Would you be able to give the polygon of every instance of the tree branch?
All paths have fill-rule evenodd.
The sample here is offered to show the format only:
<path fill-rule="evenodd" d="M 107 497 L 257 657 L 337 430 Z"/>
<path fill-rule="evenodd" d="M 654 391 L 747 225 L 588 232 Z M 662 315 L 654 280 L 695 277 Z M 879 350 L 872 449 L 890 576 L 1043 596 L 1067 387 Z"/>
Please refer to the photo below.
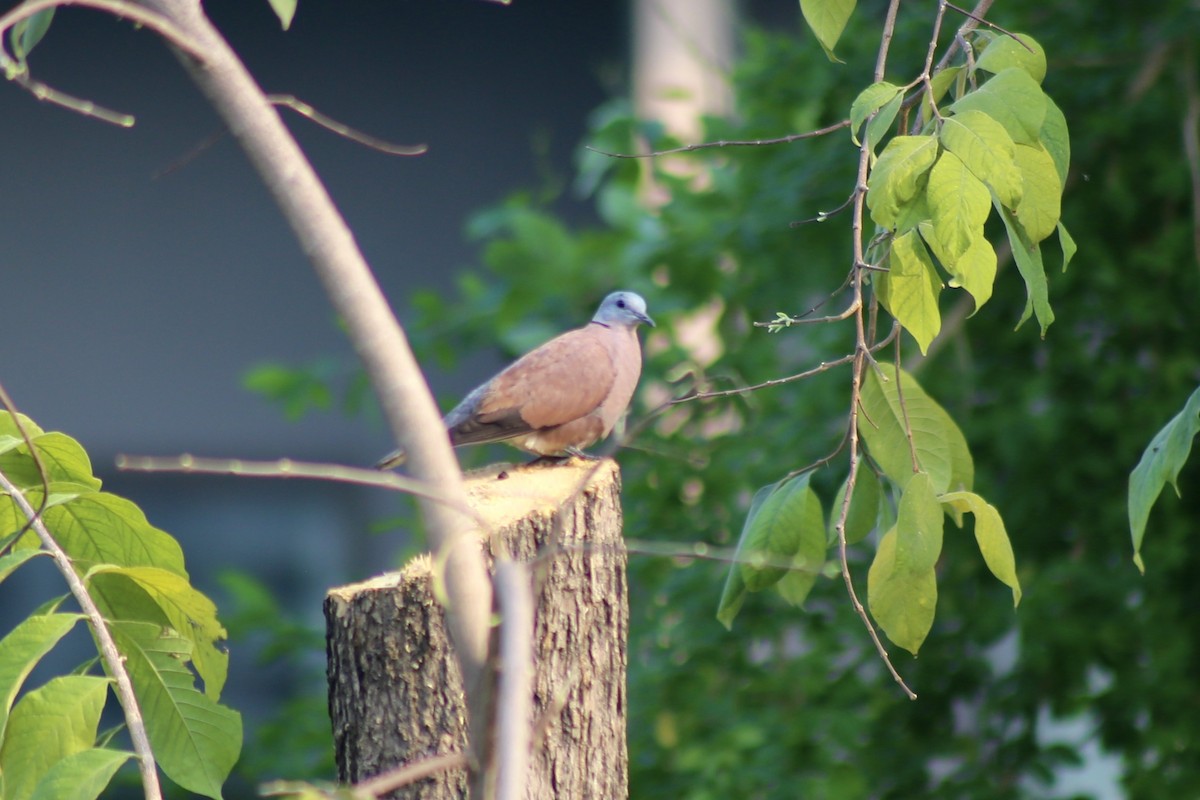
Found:
<path fill-rule="evenodd" d="M 447 619 L 463 675 L 472 732 L 473 778 L 477 778 L 487 707 L 485 672 L 492 591 L 477 538 L 471 531 L 471 520 L 458 509 L 466 503 L 461 471 L 446 439 L 437 409 L 403 332 L 389 308 L 350 231 L 303 153 L 240 60 L 205 16 L 198 0 L 142 0 L 141 4 L 157 12 L 197 45 L 198 51 L 183 49 L 177 53 L 195 82 L 217 110 L 274 197 L 323 284 L 337 313 L 345 320 L 350 339 L 363 362 L 397 443 L 408 451 L 413 475 L 455 502 L 449 505 L 421 498 L 420 502 L 432 547 L 444 560 Z"/>

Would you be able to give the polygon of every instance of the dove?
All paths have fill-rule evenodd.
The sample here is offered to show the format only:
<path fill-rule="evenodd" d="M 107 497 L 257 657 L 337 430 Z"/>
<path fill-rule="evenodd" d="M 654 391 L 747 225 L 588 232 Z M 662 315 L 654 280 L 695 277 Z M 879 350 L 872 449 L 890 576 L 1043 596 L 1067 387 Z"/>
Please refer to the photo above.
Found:
<path fill-rule="evenodd" d="M 640 376 L 642 360 L 637 328 L 641 323 L 654 327 L 642 297 L 628 290 L 608 294 L 587 326 L 568 331 L 534 349 L 470 393 L 442 419 L 453 447 L 502 441 L 539 456 L 583 455 L 582 449 L 607 436 L 626 411 Z M 403 450 L 397 450 L 382 459 L 375 468 L 387 470 L 402 464 L 406 457 Z"/>

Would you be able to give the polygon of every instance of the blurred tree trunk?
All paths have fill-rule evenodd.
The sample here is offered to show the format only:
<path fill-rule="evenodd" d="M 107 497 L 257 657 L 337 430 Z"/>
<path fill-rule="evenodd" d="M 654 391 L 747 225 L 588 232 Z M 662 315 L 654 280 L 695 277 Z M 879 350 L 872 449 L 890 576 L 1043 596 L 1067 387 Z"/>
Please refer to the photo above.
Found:
<path fill-rule="evenodd" d="M 500 479 L 497 467 L 469 476 L 467 486 L 473 507 L 488 520 L 495 534 L 485 548 L 488 558 L 500 551 L 529 566 L 536 602 L 532 657 L 534 673 L 533 736 L 527 798 L 626 798 L 628 774 L 625 720 L 625 685 L 628 612 L 618 470 L 613 461 L 513 469 Z M 466 751 L 466 715 L 460 674 L 451 650 L 430 557 L 420 556 L 399 572 L 329 591 L 326 602 L 329 702 L 340 781 L 357 782 L 403 764 L 412 764 L 433 756 Z M 425 778 L 394 793 L 392 797 L 445 799 L 466 797 L 465 770 L 459 768 Z"/>

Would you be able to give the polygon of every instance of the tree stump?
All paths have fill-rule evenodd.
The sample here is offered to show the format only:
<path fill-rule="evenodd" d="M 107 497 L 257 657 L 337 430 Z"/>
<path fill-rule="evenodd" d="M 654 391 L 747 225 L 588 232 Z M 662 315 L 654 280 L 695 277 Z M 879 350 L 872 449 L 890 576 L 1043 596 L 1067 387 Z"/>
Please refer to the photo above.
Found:
<path fill-rule="evenodd" d="M 533 731 L 527 798 L 626 799 L 628 772 L 625 719 L 628 607 L 618 468 L 613 461 L 587 462 L 575 459 L 561 465 L 491 468 L 467 476 L 472 507 L 490 523 L 493 538 L 480 537 L 487 556 L 501 551 L 528 565 L 535 597 Z M 325 601 L 330 712 L 340 781 L 357 782 L 398 766 L 466 749 L 466 713 L 459 667 L 451 652 L 442 609 L 434 594 L 431 559 L 423 555 L 397 572 L 330 590 Z M 465 769 L 442 771 L 395 791 L 390 797 L 427 800 L 467 797 Z"/>

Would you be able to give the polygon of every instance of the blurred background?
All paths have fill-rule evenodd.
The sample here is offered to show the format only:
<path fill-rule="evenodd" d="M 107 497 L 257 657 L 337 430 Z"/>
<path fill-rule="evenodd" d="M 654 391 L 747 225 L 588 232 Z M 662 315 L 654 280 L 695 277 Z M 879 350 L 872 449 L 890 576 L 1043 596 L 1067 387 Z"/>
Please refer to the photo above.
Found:
<path fill-rule="evenodd" d="M 1001 269 L 994 298 L 973 317 L 956 290 L 942 293 L 943 314 L 958 321 L 916 374 L 961 425 L 976 458 L 976 488 L 1004 515 L 1027 596 L 1017 613 L 979 560 L 968 533 L 947 532 L 936 624 L 918 660 L 892 653 L 920 700 L 905 701 L 881 667 L 837 580 L 821 581 L 802 612 L 768 593 L 750 598 L 730 633 L 713 618 L 725 572 L 720 564 L 635 557 L 631 562 L 630 727 L 632 797 L 1200 798 L 1200 604 L 1195 467 L 1181 475 L 1182 499 L 1164 496 L 1147 532 L 1145 579 L 1131 566 L 1124 482 L 1146 444 L 1200 382 L 1197 232 L 1200 6 L 1193 0 L 1124 6 L 1018 0 L 995 4 L 988 19 L 1038 39 L 1049 56 L 1046 90 L 1065 111 L 1074 146 L 1063 216 L 1081 249 L 1066 275 L 1047 257 L 1056 322 L 1043 342 L 1029 324 L 1014 332 L 1025 292 L 1011 265 Z M 366 2 L 302 0 L 292 30 L 283 32 L 265 2 L 210 0 L 204 7 L 267 91 L 295 95 L 327 115 L 383 139 L 431 146 L 420 158 L 385 157 L 283 113 L 344 213 L 416 347 L 443 408 L 512 354 L 584 319 L 611 288 L 643 291 L 657 321 L 635 419 L 696 375 L 730 386 L 787 375 L 848 352 L 850 332 L 835 328 L 769 335 L 748 323 L 809 309 L 839 285 L 849 264 L 849 219 L 793 226 L 841 204 L 852 185 L 855 153 L 845 133 L 776 147 L 709 151 L 656 164 L 600 158 L 581 142 L 620 152 L 705 140 L 779 137 L 839 121 L 871 75 L 884 3 L 861 2 L 832 65 L 804 28 L 795 1 L 726 3 Z M 40 103 L 10 84 L 0 91 L 0 185 L 6 190 L 0 378 L 23 412 L 81 441 L 109 490 L 130 498 L 183 544 L 195 585 L 215 597 L 233 639 L 226 703 L 247 715 L 248 739 L 231 796 L 268 777 L 330 776 L 320 606 L 326 587 L 390 569 L 419 546 L 406 503 L 362 488 L 114 471 L 116 453 L 305 458 L 366 465 L 391 447 L 317 281 L 245 159 L 227 136 L 197 152 L 221 126 L 166 49 L 150 35 L 86 9 L 66 8 L 31 58 L 35 78 L 138 119 L 128 131 Z M 847 374 L 837 372 L 735 401 L 686 406 L 651 425 L 622 453 L 628 537 L 731 545 L 755 489 L 832 451 L 845 425 Z M 919 71 L 933 18 L 926 3 L 902 11 L 887 78 L 903 84 Z M 0 630 L 41 601 L 47 576 L 30 571 L 0 586 Z M 813 479 L 827 506 L 845 473 L 844 456 Z M 873 547 L 867 541 L 851 562 L 863 582 Z M 512 455 L 502 450 L 462 454 L 467 466 Z"/>

